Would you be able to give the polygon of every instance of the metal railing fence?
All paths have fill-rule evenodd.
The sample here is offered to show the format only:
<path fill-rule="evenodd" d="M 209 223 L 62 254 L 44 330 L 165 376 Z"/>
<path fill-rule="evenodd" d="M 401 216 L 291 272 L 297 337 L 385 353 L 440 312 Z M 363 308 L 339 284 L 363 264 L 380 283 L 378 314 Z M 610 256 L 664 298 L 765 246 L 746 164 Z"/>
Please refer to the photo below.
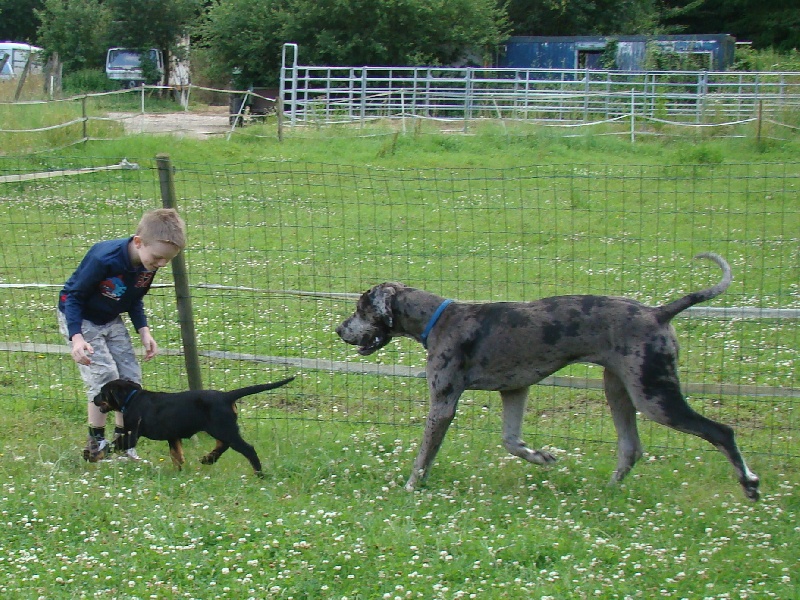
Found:
<path fill-rule="evenodd" d="M 630 72 L 581 69 L 543 69 L 412 67 L 359 67 L 305 66 L 297 63 L 297 46 L 288 43 L 284 48 L 281 75 L 281 91 L 288 124 L 353 122 L 382 118 L 416 117 L 461 120 L 492 118 L 581 123 L 611 120 L 632 115 L 696 123 L 716 123 L 752 118 L 760 111 L 771 118 L 780 117 L 786 111 L 800 111 L 800 72 L 745 72 L 667 71 Z"/>

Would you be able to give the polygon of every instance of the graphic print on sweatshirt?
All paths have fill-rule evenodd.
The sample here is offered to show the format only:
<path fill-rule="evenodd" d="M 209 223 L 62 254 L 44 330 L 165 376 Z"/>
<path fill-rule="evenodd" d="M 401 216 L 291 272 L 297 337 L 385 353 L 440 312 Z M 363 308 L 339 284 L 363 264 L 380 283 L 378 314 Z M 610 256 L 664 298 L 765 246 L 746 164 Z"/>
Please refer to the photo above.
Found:
<path fill-rule="evenodd" d="M 127 288 L 121 275 L 117 275 L 109 278 L 100 283 L 100 293 L 105 297 L 118 301 L 124 294 Z"/>
<path fill-rule="evenodd" d="M 135 283 L 135 288 L 149 288 L 154 277 L 155 271 L 143 271 L 138 274 L 137 279 Z"/>

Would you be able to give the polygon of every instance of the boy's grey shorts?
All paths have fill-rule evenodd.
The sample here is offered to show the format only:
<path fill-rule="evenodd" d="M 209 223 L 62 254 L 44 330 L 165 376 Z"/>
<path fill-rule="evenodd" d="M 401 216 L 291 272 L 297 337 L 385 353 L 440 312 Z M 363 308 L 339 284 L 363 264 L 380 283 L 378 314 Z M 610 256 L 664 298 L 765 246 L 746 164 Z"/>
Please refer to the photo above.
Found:
<path fill-rule="evenodd" d="M 86 341 L 92 346 L 94 353 L 90 355 L 91 365 L 78 365 L 81 376 L 87 388 L 87 398 L 91 402 L 106 382 L 122 378 L 141 384 L 141 368 L 136 358 L 129 332 L 122 319 L 120 315 L 107 324 L 99 325 L 87 320 L 82 321 L 82 333 Z M 59 329 L 71 350 L 65 314 L 57 309 Z"/>

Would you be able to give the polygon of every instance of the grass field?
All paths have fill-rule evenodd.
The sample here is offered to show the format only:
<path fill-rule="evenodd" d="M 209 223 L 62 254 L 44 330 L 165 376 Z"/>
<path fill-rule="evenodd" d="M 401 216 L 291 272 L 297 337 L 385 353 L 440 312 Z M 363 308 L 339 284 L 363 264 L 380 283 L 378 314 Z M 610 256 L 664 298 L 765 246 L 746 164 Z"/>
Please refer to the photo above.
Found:
<path fill-rule="evenodd" d="M 202 468 L 195 461 L 213 443 L 205 437 L 187 444 L 188 469 L 177 474 L 167 459 L 166 444 L 144 443 L 141 454 L 152 462 L 137 465 L 115 459 L 89 467 L 78 458 L 71 430 L 60 430 L 61 419 L 54 417 L 47 423 L 20 422 L 24 426 L 50 425 L 50 440 L 34 444 L 26 426 L 19 438 L 6 440 L 3 450 L 1 591 L 8 597 L 235 598 L 791 598 L 796 596 L 798 485 L 796 466 L 755 459 L 751 465 L 763 476 L 767 493 L 758 504 L 745 503 L 720 455 L 649 456 L 621 488 L 605 485 L 613 462 L 610 452 L 589 447 L 563 449 L 557 467 L 540 469 L 506 458 L 497 440 L 453 429 L 428 489 L 408 495 L 401 487 L 413 454 L 417 431 L 309 422 L 295 444 L 285 422 L 261 423 L 245 420 L 245 437 L 256 444 L 266 464 L 266 479 L 256 480 L 241 456 L 227 456 L 216 467 Z"/>
<path fill-rule="evenodd" d="M 531 445 L 546 446 L 561 459 L 553 468 L 533 467 L 506 455 L 499 435 L 500 403 L 488 393 L 467 393 L 425 489 L 411 494 L 401 489 L 416 452 L 426 410 L 425 381 L 306 370 L 292 386 L 242 403 L 243 436 L 259 449 L 267 477 L 255 479 L 243 457 L 230 452 L 213 468 L 197 464 L 213 443 L 205 434 L 186 443 L 187 468 L 179 473 L 171 466 L 165 444 L 144 440 L 139 449 L 147 464 L 117 460 L 89 466 L 80 459 L 85 417 L 81 386 L 67 357 L 41 352 L 1 352 L 0 362 L 0 593 L 18 598 L 797 598 L 799 478 L 796 398 L 692 397 L 697 410 L 735 426 L 745 457 L 764 482 L 761 502 L 747 503 L 725 458 L 696 439 L 643 425 L 647 455 L 621 487 L 606 485 L 615 462 L 612 426 L 599 391 L 535 388 L 525 429 Z M 2 174 L 133 160 L 148 168 L 28 184 L 0 184 L 4 230 L 0 283 L 62 282 L 93 239 L 126 233 L 142 209 L 159 204 L 151 157 L 168 150 L 191 235 L 187 254 L 192 283 L 249 288 L 357 292 L 382 279 L 401 279 L 467 300 L 509 299 L 585 291 L 631 295 L 654 304 L 717 279 L 717 271 L 688 259 L 698 250 L 720 250 L 733 264 L 736 282 L 714 305 L 800 308 L 797 184 L 800 177 L 800 145 L 706 140 L 632 145 L 612 138 L 556 139 L 542 133 L 516 137 L 490 125 L 473 137 L 427 134 L 354 138 L 354 130 L 307 132 L 283 142 L 246 137 L 231 143 L 137 138 L 1 162 Z M 206 288 L 193 289 L 200 348 L 348 362 L 358 358 L 331 333 L 353 301 Z M 798 388 L 796 323 L 687 320 L 677 322 L 686 381 Z M 50 314 L 55 289 L 3 288 L 0 303 L 6 326 L 0 342 L 60 343 Z M 208 387 L 231 387 L 284 375 L 284 367 L 208 358 L 201 364 Z M 157 338 L 166 350 L 180 348 L 171 291 L 154 291 L 149 305 Z M 180 356 L 166 355 L 144 366 L 148 388 L 181 389 L 185 379 Z M 420 347 L 403 340 L 364 362 L 420 367 L 424 358 Z M 575 367 L 569 373 L 597 377 L 598 371 Z"/>

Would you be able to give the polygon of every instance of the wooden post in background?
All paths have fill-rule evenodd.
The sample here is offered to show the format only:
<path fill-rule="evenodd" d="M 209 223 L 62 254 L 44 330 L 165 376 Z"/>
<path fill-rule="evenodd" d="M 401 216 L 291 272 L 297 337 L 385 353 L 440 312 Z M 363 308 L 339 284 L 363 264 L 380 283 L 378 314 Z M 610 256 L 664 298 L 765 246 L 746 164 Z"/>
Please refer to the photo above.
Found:
<path fill-rule="evenodd" d="M 33 53 L 29 52 L 25 65 L 21 74 L 18 81 L 14 98 L 14 102 L 18 101 L 20 97 L 28 75 L 30 71 L 32 59 L 33 59 Z"/>

